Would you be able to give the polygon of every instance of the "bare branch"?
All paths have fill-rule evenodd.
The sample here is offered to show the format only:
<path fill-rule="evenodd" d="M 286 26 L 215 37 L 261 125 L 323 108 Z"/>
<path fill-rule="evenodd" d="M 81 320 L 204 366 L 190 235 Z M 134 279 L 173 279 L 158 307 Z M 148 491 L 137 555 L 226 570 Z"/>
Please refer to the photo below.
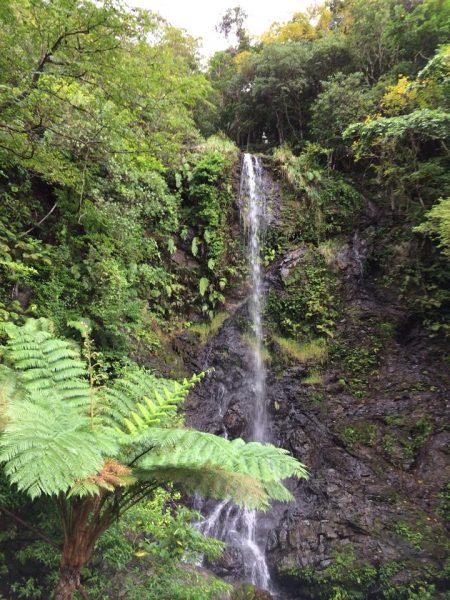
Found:
<path fill-rule="evenodd" d="M 28 230 L 18 235 L 19 238 L 24 236 L 31 232 L 34 229 L 43 223 L 53 212 L 56 208 L 58 204 L 58 200 L 48 213 L 37 223 Z"/>
<path fill-rule="evenodd" d="M 40 538 L 46 542 L 50 544 L 56 548 L 61 551 L 62 550 L 61 546 L 43 534 L 37 529 L 33 526 L 22 519 L 4 507 L 0 506 L 0 512 L 3 512 L 15 520 L 28 529 L 32 531 Z"/>

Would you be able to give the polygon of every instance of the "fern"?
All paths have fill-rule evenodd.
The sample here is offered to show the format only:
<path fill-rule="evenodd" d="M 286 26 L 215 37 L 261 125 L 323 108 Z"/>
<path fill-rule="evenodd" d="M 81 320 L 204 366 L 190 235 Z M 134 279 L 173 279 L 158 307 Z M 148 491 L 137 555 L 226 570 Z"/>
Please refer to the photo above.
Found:
<path fill-rule="evenodd" d="M 269 507 L 268 497 L 263 485 L 255 478 L 243 473 L 236 473 L 231 476 L 229 470 L 216 464 L 202 463 L 201 467 L 197 464 L 166 461 L 161 457 L 149 468 L 137 469 L 133 472 L 142 481 L 157 481 L 162 484 L 167 483 L 180 484 L 187 493 L 199 492 L 202 496 L 220 499 L 229 498 L 239 505 L 262 510 Z"/>
<path fill-rule="evenodd" d="M 291 476 L 306 477 L 306 469 L 284 450 L 254 442 L 246 444 L 240 439 L 231 441 L 205 433 L 173 427 L 177 411 L 189 390 L 204 374 L 179 383 L 157 378 L 143 369 L 128 369 L 110 386 L 90 387 L 86 373 L 92 374 L 92 364 L 84 365 L 77 351 L 69 341 L 55 338 L 47 320 L 29 320 L 23 328 L 4 323 L 1 328 L 9 337 L 2 353 L 6 364 L 0 370 L 1 400 L 4 428 L 0 441 L 0 458 L 11 481 L 31 496 L 65 494 L 67 498 L 112 493 L 118 487 L 130 485 L 139 490 L 139 482 L 172 483 L 182 484 L 188 492 L 196 491 L 217 498 L 232 498 L 238 503 L 266 509 L 271 498 L 283 501 L 291 500 L 292 496 L 280 481 Z M 90 348 L 93 344 L 88 338 L 88 325 L 82 321 L 79 328 Z"/>
<path fill-rule="evenodd" d="M 123 432 L 136 434 L 156 424 L 167 424 L 175 417 L 179 406 L 185 398 L 188 392 L 205 374 L 195 375 L 189 380 L 184 380 L 182 385 L 175 381 L 160 379 L 142 369 L 129 369 L 124 372 L 124 377 L 115 381 L 113 387 L 104 389 L 104 399 L 103 410 L 105 414 L 109 415 L 110 421 Z"/>
<path fill-rule="evenodd" d="M 9 338 L 3 353 L 5 364 L 14 366 L 14 370 L 22 372 L 22 381 L 25 388 L 29 390 L 54 390 L 60 393 L 61 399 L 74 406 L 88 405 L 90 401 L 90 392 L 88 383 L 86 379 L 86 369 L 77 352 L 69 341 L 53 337 L 51 323 L 44 319 L 29 319 L 23 328 L 10 323 L 0 323 L 0 330 L 7 334 Z"/>
<path fill-rule="evenodd" d="M 0 328 L 8 337 L 8 342 L 0 351 L 6 362 L 0 368 L 0 459 L 11 483 L 34 499 L 43 494 L 53 498 L 60 515 L 64 539 L 61 561 L 61 581 L 65 581 L 66 570 L 79 575 L 90 558 L 98 538 L 124 512 L 159 486 L 169 483 L 182 485 L 185 490 L 216 498 L 232 499 L 238 504 L 265 510 L 271 499 L 287 501 L 293 497 L 279 480 L 288 476 L 306 477 L 306 469 L 283 450 L 257 443 L 246 444 L 241 440 L 231 441 L 204 433 L 173 427 L 178 407 L 189 390 L 202 375 L 180 384 L 160 379 L 142 369 L 128 370 L 110 386 L 96 387 L 93 341 L 88 338 L 88 325 L 83 322 L 77 327 L 85 338 L 85 366 L 71 343 L 54 337 L 49 322 L 34 319 L 21 328 L 7 323 Z"/>
<path fill-rule="evenodd" d="M 167 429 L 153 428 L 139 437 L 140 444 L 152 447 L 152 452 L 143 456 L 138 464 L 140 476 L 145 472 L 149 478 L 152 473 L 157 480 L 160 476 L 163 468 L 169 469 L 182 466 L 190 470 L 196 469 L 200 473 L 214 465 L 228 473 L 228 477 L 242 475 L 253 481 L 259 481 L 262 487 L 258 489 L 259 495 L 251 501 L 260 509 L 267 508 L 269 498 L 281 501 L 290 501 L 294 499 L 291 494 L 279 481 L 289 477 L 307 477 L 306 467 L 290 456 L 287 451 L 268 444 L 264 445 L 257 442 L 247 443 L 240 439 L 231 441 L 206 433 L 182 429 Z M 237 501 L 230 492 L 230 497 Z M 251 502 L 247 496 L 246 503 Z"/>
<path fill-rule="evenodd" d="M 38 391 L 33 394 L 32 399 L 23 400 L 10 403 L 6 412 L 8 421 L 2 436 L 1 443 L 0 461 L 5 462 L 5 471 L 11 482 L 17 484 L 19 490 L 27 491 L 32 498 L 44 494 L 52 495 L 67 491 L 73 484 L 76 479 L 85 477 L 99 470 L 103 462 L 103 455 L 116 451 L 115 444 L 91 429 L 89 419 L 68 408 L 57 396 L 47 392 Z"/>

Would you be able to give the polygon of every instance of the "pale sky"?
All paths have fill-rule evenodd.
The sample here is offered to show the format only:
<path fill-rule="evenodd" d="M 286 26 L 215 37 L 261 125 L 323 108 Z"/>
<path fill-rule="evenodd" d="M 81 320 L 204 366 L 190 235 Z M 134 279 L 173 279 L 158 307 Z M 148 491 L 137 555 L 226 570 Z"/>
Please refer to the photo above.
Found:
<path fill-rule="evenodd" d="M 241 0 L 127 0 L 129 5 L 142 7 L 159 13 L 175 27 L 185 29 L 194 37 L 203 39 L 203 51 L 204 55 L 211 55 L 216 51 L 226 49 L 230 44 L 219 34 L 214 29 L 227 9 L 239 6 L 249 15 L 245 26 L 251 35 L 258 36 L 268 29 L 274 21 L 288 21 L 295 12 L 305 11 L 307 7 L 314 3 L 310 0 Z"/>

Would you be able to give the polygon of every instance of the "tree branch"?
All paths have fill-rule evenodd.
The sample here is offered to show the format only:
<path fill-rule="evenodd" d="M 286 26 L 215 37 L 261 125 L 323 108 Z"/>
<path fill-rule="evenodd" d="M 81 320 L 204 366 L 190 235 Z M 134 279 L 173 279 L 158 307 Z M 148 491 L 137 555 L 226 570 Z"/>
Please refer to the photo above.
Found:
<path fill-rule="evenodd" d="M 29 229 L 26 231 L 18 235 L 19 238 L 24 236 L 31 232 L 34 229 L 43 223 L 53 212 L 57 206 L 58 205 L 58 201 L 57 201 L 48 213 L 37 223 Z"/>
<path fill-rule="evenodd" d="M 60 551 L 62 550 L 61 546 L 41 533 L 41 532 L 30 524 L 26 522 L 16 515 L 4 507 L 0 506 L 0 512 L 3 512 L 8 515 L 15 520 L 25 527 L 32 531 L 40 538 L 46 542 L 50 544 L 56 548 Z"/>

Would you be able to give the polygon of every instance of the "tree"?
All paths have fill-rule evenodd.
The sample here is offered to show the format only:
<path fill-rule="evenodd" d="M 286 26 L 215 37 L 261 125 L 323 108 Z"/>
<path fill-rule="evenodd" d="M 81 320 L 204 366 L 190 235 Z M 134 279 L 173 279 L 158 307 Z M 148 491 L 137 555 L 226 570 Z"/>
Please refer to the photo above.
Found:
<path fill-rule="evenodd" d="M 197 69 L 195 40 L 169 27 L 149 11 L 127 10 L 120 0 L 97 2 L 86 0 L 27 0 L 22 3 L 8 0 L 7 8 L 0 13 L 2 30 L 0 67 L 0 149 L 8 159 L 30 167 L 50 182 L 78 188 L 80 198 L 85 195 L 90 184 L 99 180 L 98 174 L 118 170 L 155 170 L 174 160 L 180 148 L 182 135 L 186 138 L 193 135 L 191 110 L 207 90 L 206 78 Z"/>
<path fill-rule="evenodd" d="M 291 20 L 286 23 L 273 22 L 269 30 L 263 34 L 261 39 L 265 42 L 269 43 L 274 42 L 285 43 L 306 40 L 312 40 L 317 38 L 317 33 L 314 27 L 310 22 L 307 14 L 301 12 L 297 12 L 293 16 Z"/>
<path fill-rule="evenodd" d="M 403 0 L 393 5 L 393 11 L 386 32 L 386 38 L 392 38 L 399 45 L 401 57 L 414 63 L 416 69 L 421 67 L 429 60 L 440 45 L 448 43 L 450 32 L 450 0 Z"/>
<path fill-rule="evenodd" d="M 89 304 L 81 313 L 92 319 L 97 341 L 101 338 L 111 351 L 122 353 L 134 331 L 138 337 L 154 336 L 142 321 L 155 323 L 172 312 L 180 289 L 179 274 L 166 267 L 174 247 L 173 236 L 179 232 L 180 194 L 171 185 L 174 173 L 200 137 L 193 117 L 209 88 L 208 80 L 198 67 L 196 42 L 192 37 L 168 26 L 164 20 L 150 12 L 127 8 L 121 0 L 4 0 L 0 9 L 0 159 L 3 165 L 0 174 L 0 278 L 11 284 L 0 293 L 0 303 L 7 306 L 24 292 L 31 302 L 21 302 L 25 309 L 33 300 L 38 316 L 51 316 L 59 326 L 79 314 L 79 306 Z"/>
<path fill-rule="evenodd" d="M 432 238 L 438 240 L 438 245 L 442 250 L 443 254 L 450 258 L 450 198 L 441 198 L 437 204 L 429 211 L 425 214 L 426 220 L 419 226 L 413 230 L 428 235 Z"/>
<path fill-rule="evenodd" d="M 227 10 L 222 17 L 220 22 L 216 27 L 216 31 L 221 32 L 228 41 L 230 35 L 234 32 L 238 43 L 237 50 L 240 51 L 248 49 L 249 43 L 249 38 L 244 26 L 246 20 L 248 15 L 240 6 L 235 6 L 237 7 L 227 9 Z"/>
<path fill-rule="evenodd" d="M 309 89 L 308 64 L 311 54 L 311 46 L 307 41 L 286 44 L 272 43 L 264 45 L 260 53 L 248 59 L 252 62 L 252 81 L 247 85 L 252 102 L 251 106 L 255 132 L 272 143 L 282 143 L 288 139 L 298 141 L 302 139 L 304 134 L 304 126 L 303 103 Z"/>
<path fill-rule="evenodd" d="M 386 29 L 390 23 L 391 7 L 395 3 L 391 0 L 349 0 L 342 4 L 342 21 L 339 28 L 352 39 L 352 46 L 356 49 L 355 58 L 357 69 L 364 73 L 367 83 L 372 84 L 376 82 L 378 78 L 395 64 L 398 54 L 398 48 L 393 40 L 386 35 Z"/>
<path fill-rule="evenodd" d="M 0 440 L 0 457 L 10 482 L 32 499 L 44 495 L 52 499 L 59 513 L 63 535 L 60 574 L 53 600 L 70 600 L 75 590 L 83 591 L 80 580 L 82 570 L 89 559 L 99 538 L 123 513 L 166 483 L 182 484 L 184 490 L 218 498 L 230 498 L 254 508 L 267 509 L 270 498 L 285 501 L 293 498 L 279 480 L 291 476 L 306 477 L 306 468 L 281 449 L 253 442 L 246 444 L 240 439 L 232 441 L 183 428 L 176 416 L 177 408 L 187 392 L 201 376 L 196 376 L 182 384 L 157 378 L 142 369 L 129 369 L 111 384 L 100 384 L 96 371 L 96 359 L 86 322 L 71 323 L 84 337 L 84 363 L 80 358 L 79 352 L 70 341 L 54 337 L 50 322 L 44 319 L 30 320 L 22 327 L 2 323 L 2 331 L 8 338 L 2 349 L 4 362 L 0 370 L 0 378 L 3 401 L 2 414 L 3 431 Z"/>
<path fill-rule="evenodd" d="M 407 77 L 400 76 L 396 85 L 387 87 L 380 105 L 383 112 L 368 117 L 363 121 L 349 125 L 343 133 L 344 139 L 353 139 L 357 158 L 371 158 L 371 168 L 375 167 L 378 177 L 383 178 L 389 193 L 392 209 L 408 206 L 412 201 L 427 209 L 441 196 L 448 196 L 450 192 L 450 181 L 448 175 L 448 161 L 450 157 L 448 142 L 450 138 L 450 116 L 448 100 L 449 75 L 448 56 L 448 47 L 442 47 L 412 82 Z"/>
<path fill-rule="evenodd" d="M 346 154 L 342 138 L 342 133 L 350 124 L 363 119 L 374 107 L 374 100 L 369 88 L 362 82 L 362 73 L 354 73 L 347 75 L 339 72 L 322 82 L 323 91 L 317 96 L 312 106 L 312 130 L 316 138 L 324 147 L 334 149 L 336 154 Z"/>

